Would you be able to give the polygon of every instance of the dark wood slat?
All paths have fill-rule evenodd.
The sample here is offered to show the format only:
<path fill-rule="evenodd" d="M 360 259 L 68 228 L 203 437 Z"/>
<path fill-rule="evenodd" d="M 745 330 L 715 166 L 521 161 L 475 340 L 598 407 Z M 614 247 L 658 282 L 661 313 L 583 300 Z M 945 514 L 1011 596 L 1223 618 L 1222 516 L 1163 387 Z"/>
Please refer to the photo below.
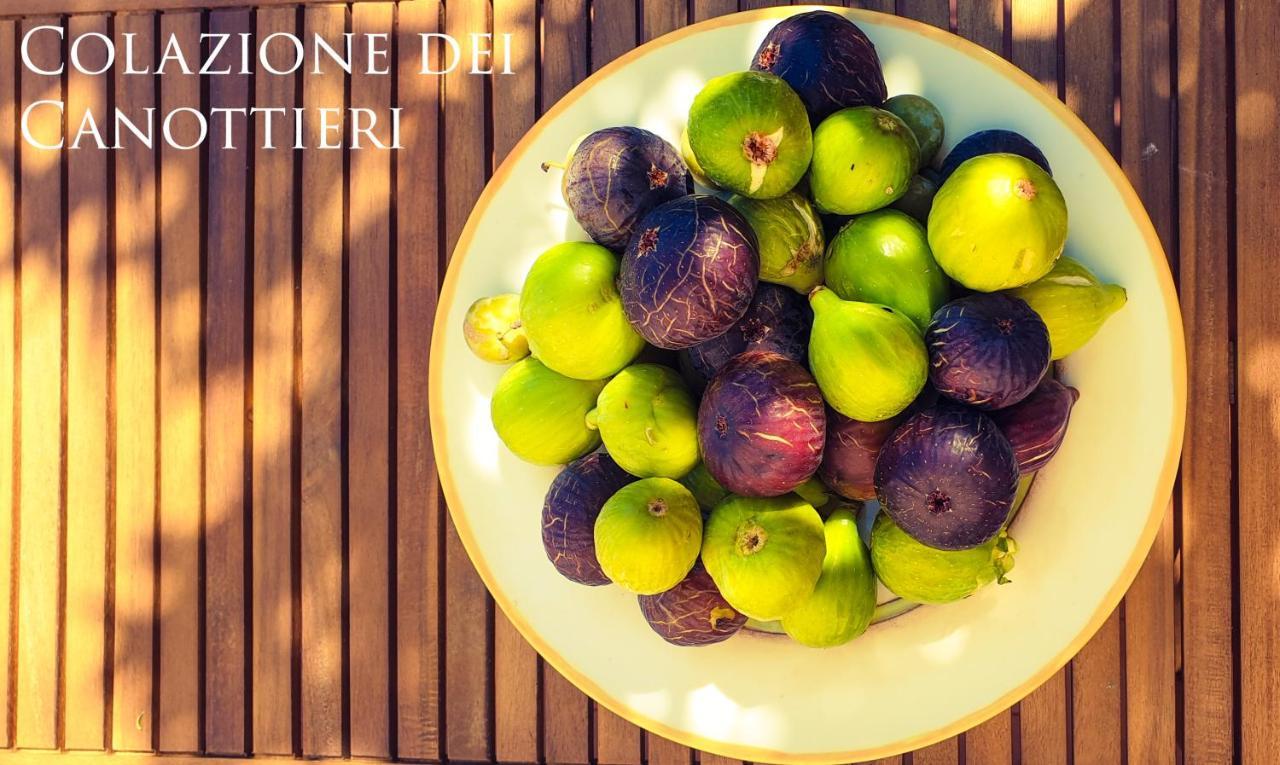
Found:
<path fill-rule="evenodd" d="M 453 760 L 485 760 L 490 758 L 493 689 L 490 677 L 493 644 L 487 628 L 493 605 L 450 520 L 445 541 L 445 674 L 446 756 Z M 487 170 L 485 139 L 486 99 L 484 78 L 466 73 L 473 63 L 469 46 L 465 46 L 458 66 L 445 79 L 445 142 L 444 153 L 446 258 L 450 256 L 466 220 L 483 187 Z M 446 8 L 445 31 L 459 39 L 469 33 L 490 28 L 484 3 L 463 3 Z"/>
<path fill-rule="evenodd" d="M 341 124 L 339 130 L 322 134 L 318 120 L 306 121 L 304 139 L 311 148 L 301 153 L 302 172 L 301 373 L 301 638 L 301 719 L 302 753 L 308 756 L 338 756 L 342 754 L 343 672 L 342 633 L 343 551 L 342 522 L 342 360 L 343 218 L 346 187 L 341 150 L 316 147 L 342 145 L 347 137 L 341 110 L 332 119 Z M 328 61 L 319 74 L 311 73 L 303 79 L 303 105 L 310 113 L 345 108 L 346 74 Z M 306 8 L 304 22 L 307 39 L 318 34 L 341 52 L 347 9 L 339 4 Z"/>
<path fill-rule="evenodd" d="M 16 150 L 14 130 L 0 130 L 0 489 L 0 571 L 11 571 L 15 512 L 15 398 L 16 259 L 14 230 L 16 218 Z M 11 608 L 19 577 L 10 577 L 8 581 L 0 584 L 0 747 L 9 747 L 13 710 L 11 706 L 11 639 L 10 622 Z M 11 56 L 0 56 L 0 124 L 13 125 L 18 115 L 15 90 L 17 59 Z M 15 21 L 0 21 L 0 50 L 15 51 L 18 37 Z"/>
<path fill-rule="evenodd" d="M 1056 53 L 1057 25 L 1056 3 L 1039 0 L 1009 0 L 1011 4 L 1011 25 L 1013 62 L 1056 94 L 1058 78 Z"/>
<path fill-rule="evenodd" d="M 428 416 L 428 356 L 439 281 L 438 140 L 439 78 L 420 76 L 413 56 L 400 56 L 397 101 L 402 111 L 403 149 L 397 155 L 397 363 L 397 584 L 396 591 L 398 756 L 419 759 L 438 759 L 441 752 L 439 738 L 440 586 L 441 510 L 434 457 L 430 442 Z M 400 4 L 398 11 L 400 50 L 410 50 L 421 38 L 417 35 L 438 31 L 440 7 L 436 0 Z"/>
<path fill-rule="evenodd" d="M 61 511 L 60 484 L 63 458 L 60 441 L 62 337 L 62 270 L 63 264 L 61 151 L 38 148 L 24 140 L 20 147 L 20 213 L 18 223 L 20 278 L 20 424 L 18 552 L 20 564 L 34 574 L 19 578 L 17 604 L 16 747 L 49 749 L 58 745 L 59 602 Z M 25 105 L 44 99 L 61 100 L 61 78 L 41 75 L 25 66 L 20 75 L 21 103 Z M 30 113 L 29 135 L 46 145 L 58 145 L 62 135 L 61 114 L 48 106 Z M 32 39 L 28 52 L 33 63 L 45 70 L 56 67 L 61 47 L 56 37 L 46 33 Z M 60 23 L 58 18 L 25 20 L 20 26 L 23 34 L 37 25 Z"/>
<path fill-rule="evenodd" d="M 1003 54 L 1004 40 L 1004 0 L 956 0 L 957 33 L 997 54 Z"/>
<path fill-rule="evenodd" d="M 156 457 L 155 378 L 156 269 L 155 254 L 156 218 L 155 153 L 130 137 L 115 154 L 115 232 L 116 266 L 115 387 L 116 395 L 114 591 L 114 640 L 112 748 L 119 751 L 146 751 L 152 749 L 153 673 L 155 486 Z M 117 50 L 125 44 L 125 34 L 132 34 L 135 56 L 142 61 L 156 61 L 155 19 L 151 14 L 117 16 L 114 27 Z M 156 106 L 154 84 L 149 78 L 123 75 L 123 67 L 115 67 L 115 107 L 132 116 Z"/>
<path fill-rule="evenodd" d="M 248 499 L 246 461 L 246 259 L 248 132 L 242 125 L 227 135 L 222 121 L 214 120 L 210 127 L 208 162 L 208 208 L 205 319 L 205 455 L 205 747 L 210 753 L 233 754 L 245 752 L 247 646 L 246 642 L 245 519 Z M 209 104 L 226 108 L 244 108 L 250 104 L 249 77 L 236 75 L 210 78 Z M 250 31 L 251 20 L 249 11 L 216 11 L 209 14 L 208 26 L 211 33 L 236 35 Z"/>
<path fill-rule="evenodd" d="M 65 649 L 64 745 L 69 749 L 102 749 L 105 745 L 104 710 L 106 541 L 107 525 L 107 392 L 109 316 L 107 270 L 108 254 L 108 152 L 98 148 L 92 138 L 86 138 L 80 149 L 67 152 L 68 231 L 67 236 L 67 489 Z M 86 111 L 99 116 L 105 108 L 110 81 L 103 77 L 91 77 L 72 67 L 67 74 L 66 138 L 72 143 Z M 68 20 L 70 36 L 108 32 L 106 16 L 77 16 Z M 105 61 L 105 50 L 83 48 L 83 67 L 96 71 Z"/>
<path fill-rule="evenodd" d="M 949 0 L 898 0 L 897 11 L 900 15 L 920 21 L 942 29 L 949 29 L 950 15 Z"/>
<path fill-rule="evenodd" d="M 736 0 L 692 0 L 691 9 L 692 16 L 691 20 L 696 22 L 735 12 L 739 9 Z"/>
<path fill-rule="evenodd" d="M 1223 561 L 1231 561 L 1234 520 L 1231 500 L 1235 454 L 1223 445 L 1233 443 L 1232 380 L 1231 254 L 1224 243 L 1229 242 L 1231 193 L 1228 142 L 1230 95 L 1225 88 L 1229 63 L 1225 17 L 1219 3 L 1183 0 L 1177 3 L 1177 102 L 1180 298 L 1187 338 L 1190 407 L 1184 444 L 1181 480 L 1182 539 L 1181 552 L 1185 759 L 1190 763 L 1228 762 L 1235 756 L 1233 738 L 1235 719 L 1233 681 L 1234 652 L 1231 639 L 1233 579 Z"/>
<path fill-rule="evenodd" d="M 355 756 L 385 757 L 390 753 L 389 690 L 390 600 L 389 541 L 390 355 L 390 222 L 391 151 L 359 136 L 358 116 L 353 115 L 350 166 L 348 324 L 349 499 L 350 679 L 351 753 Z M 357 45 L 350 100 L 354 108 L 365 108 L 382 117 L 373 133 L 386 148 L 394 144 L 387 116 L 391 100 L 390 77 L 367 74 L 372 65 L 366 45 Z M 368 3 L 352 7 L 352 27 L 357 40 L 370 33 L 391 30 L 393 15 L 392 3 Z"/>
<path fill-rule="evenodd" d="M 160 149 L 160 293 L 159 398 L 161 474 L 160 479 L 160 607 L 158 748 L 163 751 L 191 752 L 199 749 L 199 565 L 201 442 L 200 362 L 200 242 L 191 232 L 200 228 L 202 213 L 199 203 L 202 183 L 199 151 L 177 149 L 167 141 Z M 181 108 L 201 109 L 200 77 L 169 66 L 160 78 L 162 114 Z M 202 19 L 197 11 L 161 15 L 161 39 L 177 41 L 184 50 L 198 50 Z M 201 137 L 198 126 L 192 119 L 172 120 L 172 141 L 180 146 L 195 146 Z"/>

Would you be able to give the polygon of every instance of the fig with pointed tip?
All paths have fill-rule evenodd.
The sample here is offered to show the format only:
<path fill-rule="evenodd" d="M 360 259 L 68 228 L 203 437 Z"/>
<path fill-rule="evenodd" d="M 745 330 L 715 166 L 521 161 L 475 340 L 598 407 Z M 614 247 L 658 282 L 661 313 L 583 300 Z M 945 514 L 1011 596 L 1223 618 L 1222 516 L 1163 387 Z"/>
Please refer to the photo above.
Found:
<path fill-rule="evenodd" d="M 598 380 L 611 376 L 630 363 L 644 347 L 644 340 L 629 324 L 615 282 L 619 273 L 619 257 L 600 245 L 583 242 L 568 242 L 551 247 L 537 258 L 526 277 L 520 300 L 520 312 L 532 353 L 551 369 L 575 379 Z"/>
<path fill-rule="evenodd" d="M 941 174 L 944 181 L 964 162 L 977 156 L 1001 153 L 1021 156 L 1035 163 L 1048 174 L 1052 175 L 1052 170 L 1042 151 L 1026 137 L 1012 130 L 1000 129 L 991 129 L 977 132 L 965 137 L 949 152 L 942 164 Z"/>
<path fill-rule="evenodd" d="M 603 506 L 594 526 L 596 553 L 602 570 L 609 579 L 627 590 L 640 595 L 653 595 L 673 588 L 686 576 L 698 558 L 703 529 L 702 516 L 696 501 L 688 490 L 671 479 L 657 477 L 642 479 L 621 488 Z"/>
<path fill-rule="evenodd" d="M 564 376 L 548 368 L 538 359 L 529 357 L 511 366 L 499 380 L 491 400 L 491 418 L 497 435 L 515 455 L 528 462 L 541 465 L 565 464 L 595 449 L 600 443 L 599 434 L 586 424 L 586 415 L 595 405 L 597 396 L 603 387 L 603 381 L 578 380 Z"/>
<path fill-rule="evenodd" d="M 574 217 L 592 239 L 615 252 L 624 249 L 636 224 L 647 212 L 663 202 L 693 193 L 692 178 L 677 150 L 656 134 L 638 127 L 620 126 L 598 130 L 586 136 L 573 148 L 564 168 L 562 193 Z M 553 164 L 545 163 L 544 170 Z"/>
<path fill-rule="evenodd" d="M 634 364 L 622 370 L 605 385 L 599 396 L 596 409 L 587 415 L 589 424 L 598 428 L 605 446 L 619 466 L 634 476 L 679 478 L 684 476 L 698 464 L 697 405 L 680 376 L 674 370 L 655 364 Z"/>
<path fill-rule="evenodd" d="M 622 260 L 618 288 L 627 319 L 645 340 L 661 348 L 679 350 L 719 336 L 730 329 L 745 314 L 755 290 L 760 269 L 756 237 L 740 213 L 720 199 L 706 195 L 692 195 L 663 204 L 646 215 Z"/>
<path fill-rule="evenodd" d="M 601 568 L 595 552 L 594 529 L 596 519 L 606 501 L 624 486 L 637 480 L 613 461 L 607 453 L 595 452 L 572 462 L 553 479 L 545 499 L 542 514 L 542 542 L 548 559 L 560 574 L 577 583 L 596 586 L 611 582 Z"/>
<path fill-rule="evenodd" d="M 701 172 L 719 187 L 753 198 L 774 198 L 790 191 L 802 177 L 809 164 L 813 150 L 812 132 L 803 103 L 786 82 L 772 74 L 751 71 L 727 74 L 711 79 L 694 99 L 688 118 L 689 144 Z"/>
<path fill-rule="evenodd" d="M 919 331 L 909 318 L 889 306 L 842 300 L 830 289 L 819 287 L 809 297 L 815 313 L 809 348 L 810 368 L 827 403 L 846 417 L 869 422 L 887 419 L 903 411 L 923 389 L 928 376 L 928 357 Z"/>
<path fill-rule="evenodd" d="M 825 554 L 820 575 L 813 592 L 803 603 L 783 616 L 780 623 L 789 636 L 806 646 L 824 648 L 842 645 L 862 634 L 870 624 L 876 608 L 876 576 L 872 569 L 870 554 L 859 535 L 856 517 L 850 510 L 842 508 L 834 511 L 824 524 Z"/>
<path fill-rule="evenodd" d="M 906 193 L 910 179 L 916 172 L 919 159 L 919 146 L 909 127 L 896 115 L 876 107 L 864 106 L 839 111 L 824 120 L 814 132 L 812 164 L 809 179 L 814 202 L 821 210 L 846 215 L 857 215 L 875 210 L 895 202 Z"/>
<path fill-rule="evenodd" d="M 826 285 L 842 299 L 887 305 L 907 315 L 923 333 L 933 314 L 949 297 L 950 283 L 931 255 L 924 227 L 899 210 L 880 210 L 856 218 L 844 227 L 832 241 L 826 256 Z"/>
<path fill-rule="evenodd" d="M 490 363 L 506 364 L 517 361 L 529 354 L 528 340 L 519 313 L 519 296 L 514 294 L 504 294 L 476 300 L 465 314 L 463 328 L 465 340 L 470 350 L 479 358 Z"/>
<path fill-rule="evenodd" d="M 816 211 L 804 196 L 793 191 L 780 197 L 760 200 L 736 195 L 728 200 L 745 218 L 757 236 L 761 261 L 760 280 L 789 287 L 804 295 L 823 281 L 823 253 L 825 245 L 822 225 Z"/>
<path fill-rule="evenodd" d="M 752 70 L 771 72 L 786 81 L 801 98 L 813 125 L 841 108 L 865 105 L 879 106 L 886 98 L 887 89 L 875 47 L 862 30 L 846 18 L 830 11 L 809 11 L 783 19 L 769 31 L 752 58 Z"/>
<path fill-rule="evenodd" d="M 812 311 L 806 299 L 787 288 L 762 282 L 758 287 L 744 316 L 724 334 L 680 351 L 680 365 L 691 385 L 701 392 L 710 380 L 730 359 L 747 350 L 763 350 L 775 352 L 801 363 L 807 361 L 807 349 L 812 320 Z"/>
<path fill-rule="evenodd" d="M 780 618 L 811 595 L 821 573 L 825 547 L 822 519 L 813 507 L 794 494 L 771 498 L 751 498 L 731 496 L 713 510 L 708 520 L 702 546 L 702 561 L 721 593 L 734 608 L 752 618 L 766 621 Z"/>
<path fill-rule="evenodd" d="M 1010 581 L 1006 576 L 1014 567 L 1017 544 L 1003 530 L 982 545 L 962 550 L 941 550 L 921 543 L 905 532 L 886 513 L 880 513 L 874 522 L 870 553 L 875 573 L 888 589 L 900 597 L 913 602 L 929 604 L 945 604 L 965 598 L 994 580 L 1003 585 Z"/>
<path fill-rule="evenodd" d="M 735 610 L 721 594 L 710 576 L 699 562 L 684 579 L 673 588 L 655 595 L 640 595 L 638 601 L 643 615 L 650 626 L 664 640 L 675 645 L 689 647 L 708 645 L 724 641 L 738 632 L 746 622 L 747 617 Z"/>
<path fill-rule="evenodd" d="M 833 410 L 828 410 L 827 437 L 821 466 L 818 475 L 827 486 L 846 499 L 863 501 L 875 498 L 874 478 L 876 461 L 883 445 L 902 420 L 899 416 L 875 422 L 865 422 L 849 418 Z"/>
<path fill-rule="evenodd" d="M 712 476 L 731 493 L 746 496 L 778 496 L 792 491 L 813 475 L 820 464 L 825 436 L 825 414 L 821 395 L 811 375 L 798 363 L 773 352 L 750 351 L 734 357 L 714 378 L 703 396 L 698 413 L 698 439 L 705 466 Z"/>
<path fill-rule="evenodd" d="M 913 94 L 900 94 L 887 99 L 882 108 L 896 115 L 906 123 L 916 138 L 919 146 L 919 166 L 930 165 L 940 149 L 945 133 L 945 124 L 942 114 L 932 102 L 922 96 Z"/>
<path fill-rule="evenodd" d="M 1106 320 L 1127 302 L 1127 292 L 1119 285 L 1102 283 L 1095 274 L 1077 260 L 1064 255 L 1057 260 L 1050 272 L 1031 284 L 1011 290 L 1010 293 L 1024 300 L 1042 319 L 1048 328 L 1053 360 L 1064 358 L 1086 344 L 1098 331 Z"/>
<path fill-rule="evenodd" d="M 988 410 L 999 409 L 1016 403 L 1030 394 L 1047 372 L 1050 362 L 1049 336 L 1043 321 L 1024 301 L 1005 293 L 978 293 L 950 302 L 937 311 L 925 334 L 930 360 L 930 380 L 939 393 L 954 400 Z"/>
<path fill-rule="evenodd" d="M 992 420 L 979 410 L 944 401 L 909 418 L 891 436 L 882 448 L 877 461 L 875 484 L 881 507 L 903 530 L 919 541 L 937 549 L 960 550 L 982 545 L 996 535 L 1008 518 L 1019 486 L 1018 464 L 1011 445 Z"/>
<path fill-rule="evenodd" d="M 1020 472 L 1025 475 L 1044 467 L 1057 452 L 1065 437 L 1072 408 L 1079 397 L 1078 390 L 1047 376 L 1031 394 L 1016 404 L 991 413 L 992 419 L 1009 441 L 1017 459 Z"/>
<path fill-rule="evenodd" d="M 935 260 L 951 278 L 972 290 L 988 292 L 1027 285 L 1048 273 L 1064 249 L 1068 228 L 1068 212 L 1062 193 L 1051 177 L 1031 160 L 1012 154 L 986 154 L 966 161 L 947 179 L 935 196 L 928 223 L 928 239 Z"/>

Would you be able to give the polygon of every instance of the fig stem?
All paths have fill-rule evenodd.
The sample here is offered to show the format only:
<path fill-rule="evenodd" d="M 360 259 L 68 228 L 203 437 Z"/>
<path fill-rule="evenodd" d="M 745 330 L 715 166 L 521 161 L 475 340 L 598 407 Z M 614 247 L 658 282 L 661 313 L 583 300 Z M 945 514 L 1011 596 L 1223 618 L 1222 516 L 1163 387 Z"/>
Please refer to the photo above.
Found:
<path fill-rule="evenodd" d="M 551 161 L 545 161 L 541 163 L 540 167 L 543 172 L 548 172 L 551 168 L 555 168 L 564 171 L 567 169 L 567 165 L 563 162 Z"/>

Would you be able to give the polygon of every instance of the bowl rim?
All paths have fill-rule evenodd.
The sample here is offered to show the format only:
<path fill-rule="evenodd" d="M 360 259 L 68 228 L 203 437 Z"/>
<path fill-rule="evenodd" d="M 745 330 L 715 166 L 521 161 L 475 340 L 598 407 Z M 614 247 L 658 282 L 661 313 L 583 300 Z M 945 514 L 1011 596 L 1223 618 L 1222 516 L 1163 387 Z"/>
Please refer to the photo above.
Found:
<path fill-rule="evenodd" d="M 1036 80 L 1004 58 L 960 36 L 916 20 L 870 10 L 818 5 L 774 7 L 728 14 L 682 27 L 630 50 L 584 79 L 552 106 L 516 144 L 487 183 L 476 202 L 453 249 L 438 299 L 429 359 L 428 388 L 429 419 L 438 475 L 449 512 L 463 546 L 489 592 L 519 633 L 556 670 L 587 695 L 627 721 L 683 745 L 749 762 L 798 763 L 843 763 L 872 760 L 931 745 L 976 726 L 1008 708 L 1040 686 L 1076 655 L 1108 619 L 1138 574 L 1162 524 L 1178 472 L 1184 433 L 1187 396 L 1186 348 L 1180 306 L 1166 254 L 1143 203 L 1113 156 L 1080 118 Z M 460 264 L 494 195 L 543 129 L 597 83 L 637 59 L 684 38 L 720 27 L 787 17 L 811 10 L 829 10 L 850 19 L 895 28 L 921 35 L 978 61 L 1035 97 L 1083 143 L 1119 191 L 1146 244 L 1167 314 L 1173 367 L 1172 424 L 1157 489 L 1141 535 L 1122 570 L 1085 625 L 1061 651 L 1019 685 L 990 704 L 955 719 L 950 724 L 881 747 L 853 751 L 798 754 L 706 738 L 650 718 L 608 694 L 544 641 L 506 597 L 484 558 L 460 502 L 447 459 L 448 434 L 443 419 L 443 337 L 449 332 L 447 307 L 454 303 Z"/>

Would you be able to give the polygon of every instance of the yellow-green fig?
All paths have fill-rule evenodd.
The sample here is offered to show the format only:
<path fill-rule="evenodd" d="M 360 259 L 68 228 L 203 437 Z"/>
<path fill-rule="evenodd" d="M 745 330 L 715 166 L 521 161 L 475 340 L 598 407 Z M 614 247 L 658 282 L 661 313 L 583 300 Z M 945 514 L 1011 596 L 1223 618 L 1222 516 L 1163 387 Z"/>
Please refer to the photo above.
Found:
<path fill-rule="evenodd" d="M 865 422 L 885 420 L 903 411 L 922 390 L 928 377 L 928 357 L 920 331 L 909 317 L 889 306 L 842 300 L 828 288 L 820 287 L 811 292 L 810 301 L 815 313 L 809 348 L 810 367 L 823 397 L 830 406 L 847 417 Z"/>
<path fill-rule="evenodd" d="M 942 604 L 956 601 L 969 596 L 994 580 L 1002 584 L 1009 581 L 1005 576 L 1013 567 L 1017 544 L 1003 530 L 983 544 L 963 550 L 940 550 L 919 542 L 902 529 L 885 513 L 880 513 L 872 528 L 871 557 L 876 575 L 885 586 L 900 597 L 917 603 Z"/>
<path fill-rule="evenodd" d="M 799 642 L 810 647 L 834 647 L 848 642 L 863 633 L 869 625 L 876 609 L 876 579 L 871 563 L 870 554 L 859 535 L 856 517 L 850 510 L 843 508 L 834 511 L 824 524 L 826 551 L 821 573 L 812 595 L 798 607 L 782 617 L 781 624 L 786 633 Z"/>
<path fill-rule="evenodd" d="M 627 320 L 616 285 L 620 267 L 619 257 L 603 246 L 587 242 L 567 242 L 552 247 L 539 256 L 528 273 L 520 298 L 519 313 L 526 331 L 531 352 L 548 367 L 563 375 L 582 380 L 599 380 L 613 375 L 629 364 L 644 347 L 644 341 Z"/>
<path fill-rule="evenodd" d="M 810 202 L 802 195 L 793 191 L 773 199 L 753 199 L 737 195 L 730 198 L 728 202 L 743 215 L 757 236 L 760 256 L 760 280 L 786 286 L 804 294 L 823 282 L 823 253 L 825 245 L 822 223 Z"/>
<path fill-rule="evenodd" d="M 1052 359 L 1061 359 L 1076 351 L 1090 340 L 1109 317 L 1125 305 L 1127 298 L 1126 290 L 1119 285 L 1102 283 L 1095 274 L 1078 261 L 1065 255 L 1060 257 L 1048 274 L 1028 285 L 1011 290 L 1011 294 L 1022 299 L 1041 317 L 1049 331 Z"/>
<path fill-rule="evenodd" d="M 465 340 L 470 350 L 479 358 L 488 362 L 502 364 L 515 362 L 529 354 L 528 340 L 519 315 L 519 296 L 515 294 L 503 294 L 477 300 L 469 308 L 464 318 L 463 330 Z"/>
<path fill-rule="evenodd" d="M 540 360 L 530 357 L 516 363 L 503 374 L 494 391 L 491 402 L 491 418 L 498 436 L 515 455 L 528 462 L 541 465 L 565 464 L 595 449 L 600 443 L 599 432 L 587 426 L 586 415 L 595 405 L 596 399 L 604 385 L 603 381 L 588 381 L 572 379 L 547 368 Z"/>
<path fill-rule="evenodd" d="M 896 114 L 871 106 L 862 106 L 840 110 L 826 118 L 814 131 L 812 163 L 809 178 L 814 201 L 821 211 L 843 215 L 857 215 L 887 206 L 903 196 L 919 164 L 919 145 L 910 128 Z"/>
<path fill-rule="evenodd" d="M 607 450 L 616 463 L 630 474 L 640 477 L 661 476 L 676 479 L 682 478 L 697 466 L 699 458 L 697 435 L 697 405 L 681 377 L 672 369 L 656 364 L 634 364 L 624 369 L 604 386 L 594 411 L 588 414 L 588 424 L 598 428 Z"/>
<path fill-rule="evenodd" d="M 692 568 L 698 558 L 703 528 L 702 515 L 695 498 L 684 486 L 668 478 L 648 478 L 626 485 L 605 502 L 595 523 L 594 538 L 597 559 L 605 575 L 623 588 L 640 595 L 654 595 L 670 589 L 679 583 Z"/>

